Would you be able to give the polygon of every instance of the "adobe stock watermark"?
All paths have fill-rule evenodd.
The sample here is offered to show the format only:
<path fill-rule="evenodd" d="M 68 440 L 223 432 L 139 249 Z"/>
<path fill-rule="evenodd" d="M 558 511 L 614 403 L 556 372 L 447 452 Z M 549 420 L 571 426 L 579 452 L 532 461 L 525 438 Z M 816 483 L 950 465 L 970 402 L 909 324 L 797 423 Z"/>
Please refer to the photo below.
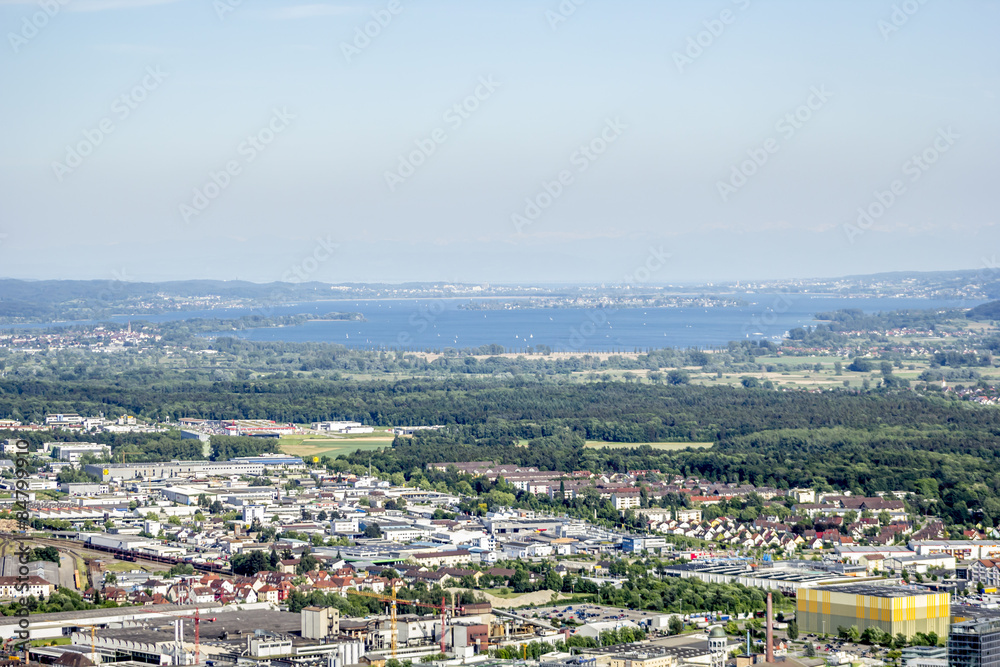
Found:
<path fill-rule="evenodd" d="M 556 31 L 560 25 L 566 22 L 577 10 L 581 6 L 586 3 L 586 0 L 562 0 L 555 10 L 550 9 L 545 11 L 545 17 L 552 31 Z"/>
<path fill-rule="evenodd" d="M 564 169 L 558 172 L 551 181 L 543 180 L 539 193 L 525 198 L 525 205 L 522 211 L 512 213 L 510 218 L 517 233 L 521 233 L 525 227 L 535 223 L 548 208 L 565 193 L 566 189 L 576 181 L 575 171 L 577 175 L 586 172 L 594 162 L 607 152 L 608 148 L 619 139 L 628 126 L 619 117 L 606 119 L 603 129 L 596 136 L 586 143 L 580 145 L 571 155 L 569 159 L 570 165 L 575 169 Z"/>
<path fill-rule="evenodd" d="M 57 180 L 61 182 L 83 164 L 84 160 L 94 152 L 117 127 L 116 122 L 124 122 L 147 99 L 150 93 L 158 88 L 168 75 L 161 70 L 159 66 L 148 66 L 142 79 L 128 91 L 115 98 L 110 107 L 111 114 L 103 118 L 92 128 L 87 128 L 82 131 L 83 138 L 75 143 L 66 145 L 63 161 L 53 161 L 52 168 Z"/>
<path fill-rule="evenodd" d="M 765 307 L 762 315 L 753 314 L 741 330 L 745 338 L 765 336 L 777 324 L 778 316 L 789 311 L 794 302 L 785 289 L 773 295 L 770 305 Z"/>
<path fill-rule="evenodd" d="M 435 323 L 437 319 L 445 310 L 445 305 L 443 301 L 439 300 L 435 300 L 428 303 L 422 303 L 417 310 L 408 317 L 407 322 L 418 335 L 423 333 Z M 399 347 L 409 347 L 413 345 L 414 341 L 414 337 L 410 331 L 400 331 L 396 337 L 396 342 Z"/>
<path fill-rule="evenodd" d="M 815 112 L 819 111 L 833 95 L 823 84 L 818 87 L 813 86 L 805 102 L 786 114 L 776 122 L 774 128 L 780 137 L 773 136 L 766 138 L 759 146 L 746 150 L 748 158 L 737 164 L 732 165 L 728 181 L 717 180 L 716 187 L 723 202 L 728 202 L 730 196 L 738 192 L 767 163 L 771 156 L 780 150 L 782 142 L 788 141 L 812 119 Z"/>
<path fill-rule="evenodd" d="M 386 170 L 383 175 L 389 191 L 393 192 L 417 171 L 450 137 L 444 127 L 437 127 L 427 137 L 414 140 L 415 148 L 408 153 L 399 155 L 395 171 Z M 442 120 L 451 131 L 456 131 L 478 111 L 483 103 L 491 97 L 501 85 L 491 75 L 479 77 L 478 84 L 472 93 L 450 107 L 442 115 Z"/>
<path fill-rule="evenodd" d="M 17 54 L 48 25 L 50 20 L 59 14 L 71 0 L 37 0 L 40 10 L 29 16 L 22 17 L 19 32 L 8 32 L 8 39 L 13 51 Z"/>
<path fill-rule="evenodd" d="M 724 33 L 729 25 L 736 23 L 737 13 L 728 8 L 721 11 L 716 18 L 708 19 L 702 22 L 704 29 L 687 38 L 687 43 L 682 51 L 674 51 L 672 56 L 679 73 L 683 74 L 686 68 L 695 63 Z M 750 7 L 752 0 L 731 0 L 739 11 L 744 11 Z"/>
<path fill-rule="evenodd" d="M 339 245 L 332 240 L 328 233 L 325 237 L 317 238 L 317 242 L 310 254 L 292 265 L 282 276 L 282 282 L 297 283 L 307 282 L 319 269 L 323 264 L 332 259 Z"/>
<path fill-rule="evenodd" d="M 340 42 L 340 48 L 348 65 L 366 49 L 371 45 L 373 40 L 382 34 L 382 33 L 404 9 L 400 0 L 390 0 L 384 9 L 375 10 L 371 14 L 372 20 L 356 28 L 353 40 L 349 42 Z"/>
<path fill-rule="evenodd" d="M 225 20 L 226 16 L 234 11 L 243 5 L 244 0 L 213 0 L 213 8 L 220 21 Z"/>
<path fill-rule="evenodd" d="M 881 19 L 877 22 L 877 26 L 884 40 L 888 42 L 891 35 L 898 31 L 909 22 L 910 18 L 918 13 L 927 0 L 903 0 L 902 2 L 892 5 L 892 11 L 887 19 Z"/>
<path fill-rule="evenodd" d="M 582 350 L 588 341 L 597 333 L 599 328 L 609 324 L 609 317 L 619 312 L 619 308 L 597 308 L 589 310 L 585 319 L 580 325 L 570 327 L 567 344 L 559 344 L 559 352 L 578 352 Z M 645 259 L 630 272 L 623 277 L 622 281 L 625 286 L 630 287 L 640 285 L 649 281 L 653 275 L 665 267 L 672 255 L 664 250 L 663 246 L 655 247 L 650 246 Z"/>
<path fill-rule="evenodd" d="M 16 629 L 12 629 L 11 641 L 15 639 L 10 647 L 15 652 L 24 651 L 27 660 L 27 650 L 31 640 L 30 625 L 30 605 L 37 601 L 30 594 L 31 570 L 28 565 L 32 560 L 32 545 L 30 539 L 32 529 L 29 505 L 31 472 L 29 467 L 30 445 L 26 439 L 17 439 L 14 443 L 14 452 L 11 457 L 14 463 L 13 504 L 12 513 L 17 522 L 18 534 L 13 536 L 13 546 L 10 538 L 3 538 L 3 553 L 7 554 L 7 547 L 13 547 L 11 557 L 16 557 L 17 567 L 13 589 L 16 594 L 10 604 L 14 609 L 11 615 L 18 618 Z"/>
<path fill-rule="evenodd" d="M 271 118 L 256 132 L 247 136 L 236 148 L 237 158 L 228 160 L 218 171 L 209 171 L 208 178 L 202 186 L 193 188 L 193 195 L 190 201 L 179 204 L 179 212 L 183 222 L 188 223 L 207 209 L 211 202 L 218 198 L 231 184 L 234 178 L 243 173 L 243 169 L 255 161 L 280 134 L 287 130 L 296 116 L 283 107 L 282 109 L 273 109 Z"/>
<path fill-rule="evenodd" d="M 857 208 L 858 215 L 854 223 L 844 223 L 843 228 L 849 243 L 853 244 L 859 236 L 864 234 L 893 207 L 900 197 L 909 191 L 907 182 L 902 179 L 894 179 L 884 191 L 876 189 L 873 193 L 873 200 L 866 206 Z M 924 149 L 905 160 L 901 167 L 902 174 L 907 177 L 910 184 L 916 183 L 939 160 L 942 155 L 950 150 L 961 136 L 950 127 L 939 128 L 933 141 Z"/>

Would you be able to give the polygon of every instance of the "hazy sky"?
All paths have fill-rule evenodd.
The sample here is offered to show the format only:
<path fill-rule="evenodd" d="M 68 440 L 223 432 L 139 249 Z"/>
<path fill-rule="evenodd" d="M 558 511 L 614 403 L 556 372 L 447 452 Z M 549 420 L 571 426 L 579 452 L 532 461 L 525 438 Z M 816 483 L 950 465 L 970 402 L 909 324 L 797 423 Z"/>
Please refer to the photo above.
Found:
<path fill-rule="evenodd" d="M 318 280 L 325 281 L 617 281 L 648 265 L 652 282 L 827 276 L 879 271 L 979 268 L 996 255 L 1000 154 L 1000 3 L 933 0 L 712 0 L 455 0 L 269 2 L 264 0 L 0 0 L 2 119 L 0 161 L 0 275 L 29 278 Z"/>

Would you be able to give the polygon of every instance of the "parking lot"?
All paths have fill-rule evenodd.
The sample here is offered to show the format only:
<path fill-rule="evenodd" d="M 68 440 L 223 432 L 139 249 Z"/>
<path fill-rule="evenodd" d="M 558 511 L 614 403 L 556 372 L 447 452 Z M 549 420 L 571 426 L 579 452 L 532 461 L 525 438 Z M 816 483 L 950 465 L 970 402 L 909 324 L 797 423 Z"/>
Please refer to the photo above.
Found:
<path fill-rule="evenodd" d="M 537 614 L 539 618 L 544 618 L 554 622 L 572 620 L 578 623 L 611 622 L 629 620 L 637 625 L 661 614 L 654 611 L 638 611 L 585 603 L 577 605 L 559 605 L 542 607 L 531 610 L 523 609 L 518 612 L 529 617 Z"/>
<path fill-rule="evenodd" d="M 808 635 L 799 638 L 807 642 L 812 642 L 816 649 L 818 655 L 824 653 L 833 653 L 841 651 L 858 655 L 862 657 L 878 658 L 884 660 L 889 649 L 879 646 L 871 646 L 863 644 L 856 644 L 835 638 L 830 638 L 823 640 L 815 635 Z"/>

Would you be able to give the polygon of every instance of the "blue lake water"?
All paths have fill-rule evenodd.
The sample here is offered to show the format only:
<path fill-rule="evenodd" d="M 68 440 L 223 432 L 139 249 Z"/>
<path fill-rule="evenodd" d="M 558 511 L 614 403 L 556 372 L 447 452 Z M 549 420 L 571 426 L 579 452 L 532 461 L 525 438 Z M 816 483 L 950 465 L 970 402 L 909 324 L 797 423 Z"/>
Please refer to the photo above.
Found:
<path fill-rule="evenodd" d="M 806 295 L 753 295 L 743 298 L 752 304 L 744 307 L 587 309 L 579 308 L 523 309 L 479 311 L 459 308 L 467 299 L 429 299 L 313 302 L 256 310 L 240 310 L 176 313 L 143 319 L 170 320 L 201 316 L 227 317 L 253 313 L 272 315 L 300 313 L 361 312 L 367 321 L 317 321 L 295 326 L 223 333 L 254 341 L 330 342 L 352 347 L 375 348 L 432 349 L 476 347 L 487 344 L 499 344 L 511 351 L 544 344 L 557 351 L 598 351 L 677 347 L 713 347 L 744 339 L 778 339 L 793 327 L 814 323 L 814 313 L 852 307 L 870 312 L 910 308 L 971 307 L 979 303 L 895 298 L 841 298 Z"/>

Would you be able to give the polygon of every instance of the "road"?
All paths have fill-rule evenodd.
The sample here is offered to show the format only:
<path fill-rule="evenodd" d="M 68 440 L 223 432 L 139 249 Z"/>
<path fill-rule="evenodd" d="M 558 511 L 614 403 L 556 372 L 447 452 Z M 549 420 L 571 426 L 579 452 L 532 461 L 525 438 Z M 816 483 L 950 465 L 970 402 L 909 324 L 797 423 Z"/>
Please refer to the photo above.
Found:
<path fill-rule="evenodd" d="M 59 586 L 65 588 L 72 590 L 77 590 L 74 574 L 76 567 L 76 559 L 73 553 L 60 550 L 59 578 Z"/>

